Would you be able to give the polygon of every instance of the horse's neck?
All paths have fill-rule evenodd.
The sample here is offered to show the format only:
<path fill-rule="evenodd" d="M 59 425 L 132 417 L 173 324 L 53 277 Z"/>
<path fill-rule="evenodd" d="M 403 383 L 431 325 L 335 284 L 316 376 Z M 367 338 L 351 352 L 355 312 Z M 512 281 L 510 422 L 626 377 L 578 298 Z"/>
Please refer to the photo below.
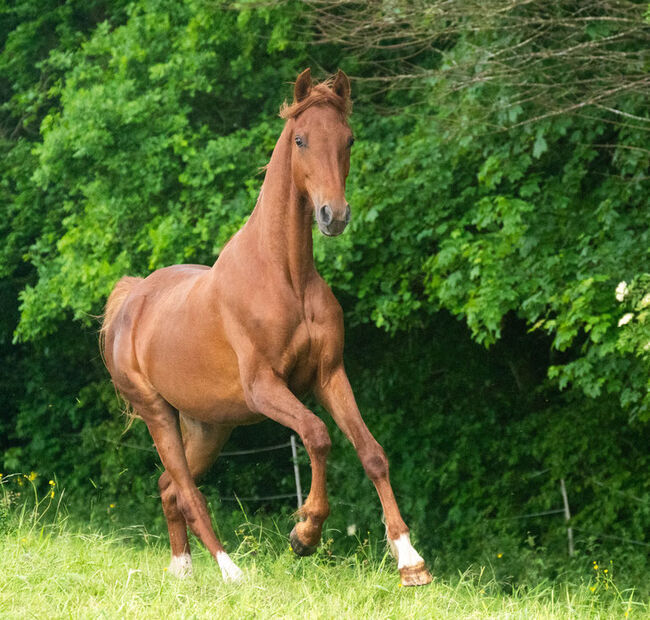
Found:
<path fill-rule="evenodd" d="M 312 210 L 303 202 L 309 198 L 299 195 L 292 179 L 291 162 L 291 136 L 286 127 L 277 143 L 267 169 L 265 178 L 257 204 L 246 226 L 255 237 L 263 259 L 272 262 L 279 275 L 284 275 L 296 291 L 303 290 L 308 276 L 314 271 L 312 233 L 311 229 L 313 217 Z"/>

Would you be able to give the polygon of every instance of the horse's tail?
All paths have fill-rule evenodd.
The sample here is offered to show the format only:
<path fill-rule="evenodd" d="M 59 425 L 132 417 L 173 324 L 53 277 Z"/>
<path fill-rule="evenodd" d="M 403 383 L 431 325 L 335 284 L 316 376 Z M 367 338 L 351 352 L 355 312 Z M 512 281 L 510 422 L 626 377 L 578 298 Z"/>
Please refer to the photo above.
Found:
<path fill-rule="evenodd" d="M 105 346 L 106 334 L 114 322 L 119 311 L 134 285 L 141 281 L 143 278 L 126 276 L 118 281 L 110 294 L 106 304 L 99 336 L 102 359 L 106 362 L 105 355 Z"/>
<path fill-rule="evenodd" d="M 119 311 L 132 289 L 134 285 L 141 281 L 143 278 L 126 276 L 118 281 L 110 294 L 106 304 L 99 336 L 100 352 L 102 358 L 106 366 L 105 348 L 106 335 L 117 317 Z M 116 393 L 119 399 L 123 400 L 125 404 L 123 412 L 128 418 L 127 424 L 124 433 L 128 430 L 137 416 L 129 402 L 118 392 L 116 387 Z"/>

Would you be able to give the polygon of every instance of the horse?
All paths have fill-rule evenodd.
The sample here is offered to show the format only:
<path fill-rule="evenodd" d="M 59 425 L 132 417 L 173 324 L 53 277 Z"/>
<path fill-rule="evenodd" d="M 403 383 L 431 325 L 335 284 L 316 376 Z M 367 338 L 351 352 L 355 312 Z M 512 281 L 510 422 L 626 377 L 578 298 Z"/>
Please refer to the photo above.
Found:
<path fill-rule="evenodd" d="M 403 586 L 426 585 L 432 578 L 422 558 L 410 543 L 409 529 L 401 516 L 390 482 L 387 457 L 361 418 L 343 363 L 344 327 L 342 310 L 329 286 L 316 271 L 313 255 L 312 225 L 314 218 L 321 233 L 329 238 L 341 234 L 350 220 L 350 208 L 344 195 L 354 137 L 347 121 L 351 107 L 349 78 L 341 70 L 324 82 L 314 83 L 308 68 L 295 79 L 293 103 L 284 105 L 280 114 L 286 122 L 272 154 L 254 210 L 244 226 L 224 246 L 213 266 L 176 265 L 158 269 L 145 278 L 125 276 L 117 282 L 107 301 L 100 335 L 102 354 L 116 390 L 146 424 L 164 468 L 158 484 L 169 535 L 172 556 L 168 572 L 181 578 L 192 573 L 188 527 L 216 559 L 225 581 L 238 581 L 243 575 L 215 535 L 204 498 L 194 481 L 212 465 L 234 428 L 270 418 L 298 434 L 310 458 L 312 485 L 290 536 L 291 547 L 299 557 L 315 553 L 329 509 L 326 487 L 326 460 L 332 444 L 325 423 L 301 402 L 300 397 L 312 392 L 354 446 L 366 474 L 375 485 L 383 510 L 389 548 L 396 559 Z"/>

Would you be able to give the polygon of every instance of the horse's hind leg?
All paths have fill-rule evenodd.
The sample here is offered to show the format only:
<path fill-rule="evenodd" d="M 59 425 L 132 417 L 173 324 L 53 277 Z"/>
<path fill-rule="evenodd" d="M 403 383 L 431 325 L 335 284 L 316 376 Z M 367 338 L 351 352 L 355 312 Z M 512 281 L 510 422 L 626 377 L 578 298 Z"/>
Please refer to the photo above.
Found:
<path fill-rule="evenodd" d="M 191 574 L 192 568 L 189 543 L 187 533 L 187 525 L 180 509 L 177 504 L 175 488 L 170 474 L 166 470 L 159 478 L 158 483 L 163 510 L 167 523 L 172 556 L 168 569 L 169 573 L 177 577 L 185 577 Z"/>
<path fill-rule="evenodd" d="M 180 419 L 183 442 L 186 459 L 192 476 L 195 480 L 205 473 L 214 462 L 231 433 L 232 426 L 210 425 L 185 417 L 181 414 Z M 191 574 L 191 558 L 187 532 L 187 524 L 177 502 L 177 489 L 169 473 L 166 471 L 160 476 L 159 483 L 162 504 L 168 527 L 172 556 L 169 568 L 169 573 L 179 577 L 184 577 Z"/>
<path fill-rule="evenodd" d="M 190 530 L 199 538 L 219 564 L 225 581 L 238 580 L 242 575 L 241 571 L 232 561 L 217 538 L 212 527 L 204 497 L 196 486 L 186 458 L 178 422 L 178 414 L 160 395 L 152 394 L 147 398 L 139 397 L 140 392 L 128 394 L 129 400 L 145 422 L 153 439 L 162 462 L 176 489 L 176 504 Z M 173 525 L 175 534 L 179 531 L 177 520 Z"/>

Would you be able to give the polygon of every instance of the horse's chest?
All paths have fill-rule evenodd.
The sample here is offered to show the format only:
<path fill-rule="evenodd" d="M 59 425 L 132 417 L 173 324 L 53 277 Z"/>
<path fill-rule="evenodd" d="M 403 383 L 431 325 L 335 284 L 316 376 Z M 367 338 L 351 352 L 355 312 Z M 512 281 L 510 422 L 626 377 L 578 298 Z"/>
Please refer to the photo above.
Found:
<path fill-rule="evenodd" d="M 310 317 L 306 317 L 296 328 L 287 352 L 286 365 L 284 374 L 292 391 L 299 393 L 310 390 L 318 368 L 321 349 L 321 341 L 317 327 Z"/>

